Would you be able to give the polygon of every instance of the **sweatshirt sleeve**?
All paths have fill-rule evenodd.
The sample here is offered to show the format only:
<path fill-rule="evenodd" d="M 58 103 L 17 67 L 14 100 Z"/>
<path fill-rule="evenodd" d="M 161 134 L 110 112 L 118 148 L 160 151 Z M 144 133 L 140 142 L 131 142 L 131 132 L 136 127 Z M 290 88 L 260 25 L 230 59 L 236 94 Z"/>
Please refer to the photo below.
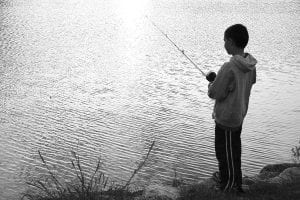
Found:
<path fill-rule="evenodd" d="M 253 71 L 253 80 L 252 84 L 255 84 L 256 82 L 256 67 Z"/>
<path fill-rule="evenodd" d="M 208 85 L 208 96 L 213 99 L 220 101 L 221 101 L 226 98 L 229 92 L 233 90 L 234 90 L 235 85 L 234 82 L 234 76 L 232 71 L 228 69 L 228 63 L 225 63 L 218 72 L 218 73 L 214 82 Z"/>

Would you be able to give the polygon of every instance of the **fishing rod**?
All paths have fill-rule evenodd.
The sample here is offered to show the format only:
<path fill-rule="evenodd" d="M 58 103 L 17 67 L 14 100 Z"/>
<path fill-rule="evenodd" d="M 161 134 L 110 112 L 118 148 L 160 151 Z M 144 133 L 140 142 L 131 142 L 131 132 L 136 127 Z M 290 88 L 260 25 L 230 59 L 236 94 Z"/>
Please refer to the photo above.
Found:
<path fill-rule="evenodd" d="M 202 71 L 194 61 L 185 54 L 184 50 L 179 48 L 177 44 L 172 40 L 170 39 L 168 35 L 161 30 L 148 16 L 145 16 L 152 24 L 157 30 L 167 38 L 169 42 L 175 46 L 177 50 L 181 52 L 191 63 L 194 67 L 200 71 L 202 75 L 206 77 L 206 79 L 210 82 L 214 81 L 215 77 L 216 77 L 216 73 L 214 72 L 210 72 L 207 74 Z"/>

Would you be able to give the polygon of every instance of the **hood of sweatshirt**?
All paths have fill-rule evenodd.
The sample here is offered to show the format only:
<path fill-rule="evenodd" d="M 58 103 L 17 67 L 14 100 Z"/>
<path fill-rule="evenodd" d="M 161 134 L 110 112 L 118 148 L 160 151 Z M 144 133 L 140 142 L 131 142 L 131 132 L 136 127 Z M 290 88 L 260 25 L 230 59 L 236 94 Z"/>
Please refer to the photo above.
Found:
<path fill-rule="evenodd" d="M 246 73 L 255 69 L 255 65 L 257 64 L 257 60 L 251 55 L 252 54 L 246 53 L 246 57 L 241 56 L 239 55 L 235 55 L 232 57 L 231 57 L 230 61 L 236 64 L 236 65 L 242 72 Z"/>

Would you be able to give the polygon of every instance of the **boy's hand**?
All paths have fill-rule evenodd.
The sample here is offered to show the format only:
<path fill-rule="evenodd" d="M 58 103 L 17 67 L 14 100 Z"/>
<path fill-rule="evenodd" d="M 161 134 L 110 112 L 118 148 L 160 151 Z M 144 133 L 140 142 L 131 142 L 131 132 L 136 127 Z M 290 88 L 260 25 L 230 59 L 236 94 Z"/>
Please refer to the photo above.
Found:
<path fill-rule="evenodd" d="M 213 82 L 214 81 L 216 77 L 216 73 L 212 71 L 211 71 L 206 74 L 206 78 L 209 82 Z"/>

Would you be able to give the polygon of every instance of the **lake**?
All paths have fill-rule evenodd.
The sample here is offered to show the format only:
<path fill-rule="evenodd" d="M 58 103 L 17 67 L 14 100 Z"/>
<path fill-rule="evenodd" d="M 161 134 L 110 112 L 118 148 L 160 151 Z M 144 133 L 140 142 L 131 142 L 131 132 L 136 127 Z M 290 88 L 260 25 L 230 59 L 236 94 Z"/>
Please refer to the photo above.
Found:
<path fill-rule="evenodd" d="M 83 167 L 87 172 L 95 169 L 97 158 L 101 159 L 103 172 L 114 181 L 120 183 L 126 182 L 138 165 L 145 157 L 152 142 L 156 141 L 146 164 L 134 179 L 134 183 L 141 185 L 156 183 L 168 184 L 177 176 L 189 184 L 210 176 L 217 168 L 214 152 L 214 123 L 211 117 L 214 102 L 207 97 L 207 82 L 198 70 L 151 24 L 150 19 L 159 27 L 205 72 L 210 70 L 217 71 L 223 63 L 230 59 L 223 47 L 223 34 L 225 29 L 232 24 L 241 23 L 248 27 L 250 38 L 246 51 L 251 53 L 258 60 L 257 71 L 257 81 L 252 90 L 248 114 L 243 125 L 242 138 L 242 168 L 244 175 L 255 175 L 265 165 L 270 163 L 291 162 L 291 148 L 299 144 L 300 136 L 299 120 L 300 116 L 300 2 L 296 0 L 216 0 L 212 1 L 180 0 L 36 0 L 0 0 L 0 135 L 0 199 L 18 199 L 25 188 L 25 181 L 30 177 L 46 173 L 39 158 L 39 149 L 57 176 L 69 181 L 74 174 L 70 169 L 71 152 L 76 151 L 80 157 Z"/>

